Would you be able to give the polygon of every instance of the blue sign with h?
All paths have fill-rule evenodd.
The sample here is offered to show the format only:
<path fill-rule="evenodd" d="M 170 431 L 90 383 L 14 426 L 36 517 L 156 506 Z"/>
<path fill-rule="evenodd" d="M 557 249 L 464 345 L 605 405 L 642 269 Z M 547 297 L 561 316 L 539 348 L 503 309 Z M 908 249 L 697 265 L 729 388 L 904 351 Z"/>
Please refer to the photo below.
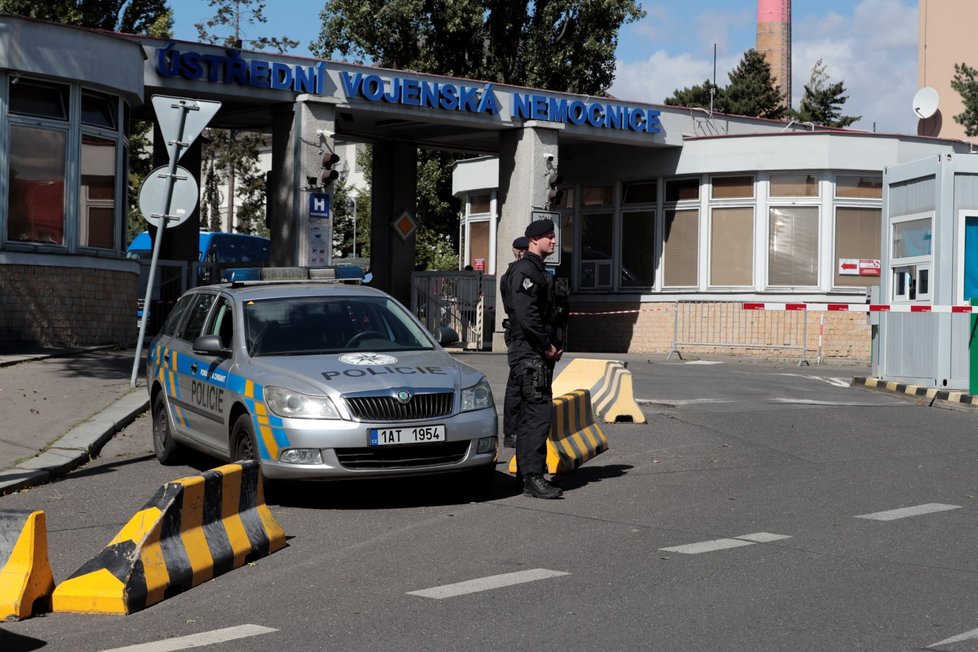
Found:
<path fill-rule="evenodd" d="M 329 218 L 331 199 L 331 195 L 326 193 L 310 193 L 309 198 L 309 216 L 317 218 Z"/>

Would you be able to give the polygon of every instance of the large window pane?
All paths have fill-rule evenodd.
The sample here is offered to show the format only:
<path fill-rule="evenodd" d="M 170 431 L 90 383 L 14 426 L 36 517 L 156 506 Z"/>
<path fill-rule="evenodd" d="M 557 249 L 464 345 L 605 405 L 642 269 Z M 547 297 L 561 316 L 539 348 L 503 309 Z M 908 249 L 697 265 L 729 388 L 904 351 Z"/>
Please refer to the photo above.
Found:
<path fill-rule="evenodd" d="M 480 194 L 471 196 L 470 203 L 470 214 L 486 214 L 490 212 L 490 194 Z"/>
<path fill-rule="evenodd" d="M 114 248 L 113 230 L 115 209 L 116 165 L 116 142 L 85 135 L 82 140 L 80 204 L 79 245 L 85 247 Z"/>
<path fill-rule="evenodd" d="M 44 82 L 16 77 L 12 77 L 10 84 L 10 113 L 15 114 L 33 116 L 62 120 L 68 120 L 68 105 L 69 87 L 65 85 Z"/>
<path fill-rule="evenodd" d="M 469 226 L 470 231 L 469 254 L 469 263 L 473 268 L 484 271 L 487 269 L 487 263 L 489 255 L 489 222 L 485 221 L 471 222 Z"/>
<path fill-rule="evenodd" d="M 839 175 L 836 181 L 836 196 L 842 198 L 859 198 L 882 199 L 882 176 L 861 176 Z"/>
<path fill-rule="evenodd" d="M 655 213 L 651 211 L 623 213 L 622 218 L 622 226 L 621 287 L 652 287 L 654 283 L 654 233 Z"/>
<path fill-rule="evenodd" d="M 818 179 L 815 175 L 807 174 L 772 174 L 770 180 L 770 196 L 775 197 L 817 197 L 819 194 Z"/>
<path fill-rule="evenodd" d="M 582 289 L 611 288 L 612 284 L 611 275 L 612 265 L 613 225 L 611 213 L 591 213 L 581 215 L 581 285 Z"/>
<path fill-rule="evenodd" d="M 11 125 L 9 187 L 8 239 L 14 241 L 64 245 L 64 193 L 66 146 L 66 136 L 65 132 L 15 125 Z"/>
<path fill-rule="evenodd" d="M 657 198 L 657 182 L 652 181 L 650 182 L 638 182 L 625 184 L 623 196 L 623 204 L 632 204 L 655 203 Z"/>
<path fill-rule="evenodd" d="M 664 286 L 681 287 L 696 286 L 698 282 L 697 268 L 698 260 L 698 232 L 699 210 L 666 210 L 665 219 L 664 248 Z"/>
<path fill-rule="evenodd" d="M 739 207 L 737 208 L 716 208 L 712 209 L 711 240 L 710 285 L 715 286 L 750 286 L 753 282 L 753 207 Z"/>
<path fill-rule="evenodd" d="M 880 276 L 843 275 L 839 273 L 839 259 L 880 259 L 882 211 L 878 208 L 850 208 L 838 207 L 835 213 L 835 250 L 836 268 L 834 282 L 834 286 L 860 286 L 879 285 Z"/>
<path fill-rule="evenodd" d="M 668 202 L 695 200 L 699 198 L 699 178 L 688 178 L 686 179 L 675 179 L 666 181 L 666 195 L 665 200 Z"/>
<path fill-rule="evenodd" d="M 818 209 L 814 207 L 776 207 L 769 210 L 769 284 L 784 286 L 813 286 L 817 284 L 818 232 Z"/>
<path fill-rule="evenodd" d="M 926 218 L 901 222 L 893 224 L 892 258 L 900 258 L 930 255 L 932 238 L 931 219 Z"/>
<path fill-rule="evenodd" d="M 600 186 L 584 186 L 582 189 L 582 206 L 586 207 L 601 206 L 609 206 L 613 203 L 614 193 L 612 185 L 604 185 Z"/>

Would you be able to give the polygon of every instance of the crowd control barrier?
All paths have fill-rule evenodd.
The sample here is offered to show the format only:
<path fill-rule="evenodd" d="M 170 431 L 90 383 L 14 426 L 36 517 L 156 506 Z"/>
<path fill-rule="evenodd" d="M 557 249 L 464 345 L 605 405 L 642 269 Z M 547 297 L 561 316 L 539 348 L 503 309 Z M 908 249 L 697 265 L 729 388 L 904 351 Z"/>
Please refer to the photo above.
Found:
<path fill-rule="evenodd" d="M 41 511 L 19 510 L 0 510 L 0 620 L 23 619 L 49 610 L 54 583 L 47 552 L 47 535 L 45 513 Z"/>
<path fill-rule="evenodd" d="M 285 547 L 285 534 L 265 503 L 259 466 L 255 460 L 228 465 L 165 484 L 156 494 L 121 530 L 102 552 L 57 586 L 53 593 L 52 608 L 55 612 L 130 614 Z"/>
<path fill-rule="evenodd" d="M 553 399 L 553 412 L 550 432 L 548 436 L 546 462 L 547 472 L 551 474 L 565 473 L 577 469 L 586 461 L 607 450 L 608 446 L 607 438 L 598 424 L 594 422 L 589 390 L 576 390 Z M 517 473 L 517 460 L 515 455 L 509 462 L 509 473 Z"/>
<path fill-rule="evenodd" d="M 646 423 L 646 418 L 634 398 L 632 376 L 631 372 L 627 370 L 625 362 L 617 360 L 589 359 L 578 358 L 570 361 L 554 380 L 552 384 L 553 395 L 562 395 L 577 389 L 586 389 L 590 391 L 593 411 L 597 418 L 607 423 L 623 421 L 638 423 Z"/>

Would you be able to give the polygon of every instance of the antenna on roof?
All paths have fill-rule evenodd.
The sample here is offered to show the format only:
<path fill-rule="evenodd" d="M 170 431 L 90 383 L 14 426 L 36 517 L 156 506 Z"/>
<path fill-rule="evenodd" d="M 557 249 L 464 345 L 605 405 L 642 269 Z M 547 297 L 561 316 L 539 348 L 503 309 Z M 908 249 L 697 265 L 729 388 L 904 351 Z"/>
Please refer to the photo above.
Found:
<path fill-rule="evenodd" d="M 716 90 L 716 76 L 717 46 L 714 42 L 713 51 L 713 80 L 712 84 L 710 88 L 710 115 L 712 116 L 714 109 L 714 98 Z"/>

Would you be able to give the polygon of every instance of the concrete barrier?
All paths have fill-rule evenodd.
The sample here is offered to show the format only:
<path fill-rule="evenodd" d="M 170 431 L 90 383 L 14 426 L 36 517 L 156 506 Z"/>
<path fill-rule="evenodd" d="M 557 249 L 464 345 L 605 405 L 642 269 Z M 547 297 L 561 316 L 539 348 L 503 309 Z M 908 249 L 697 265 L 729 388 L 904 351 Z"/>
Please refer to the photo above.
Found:
<path fill-rule="evenodd" d="M 588 359 L 579 358 L 570 361 L 552 382 L 552 392 L 556 396 L 578 389 L 590 389 L 593 409 L 598 418 L 607 423 L 623 421 L 638 423 L 646 423 L 646 417 L 634 399 L 631 371 L 626 370 L 626 363 L 618 360 Z"/>
<path fill-rule="evenodd" d="M 265 503 L 258 462 L 251 461 L 227 465 L 193 476 L 167 483 L 122 529 L 102 552 L 54 589 L 52 608 L 56 612 L 128 614 L 145 608 L 286 546 L 284 532 Z"/>
<path fill-rule="evenodd" d="M 548 473 L 553 474 L 565 473 L 576 469 L 588 460 L 608 449 L 607 439 L 600 427 L 594 422 L 589 392 L 585 390 L 577 390 L 554 398 L 551 428 L 548 436 L 546 465 Z M 517 460 L 515 456 L 509 462 L 509 473 L 517 473 Z"/>
<path fill-rule="evenodd" d="M 48 559 L 46 521 L 44 511 L 16 510 L 0 510 L 0 620 L 23 619 L 49 610 L 51 594 L 54 589 L 54 582 Z"/>

